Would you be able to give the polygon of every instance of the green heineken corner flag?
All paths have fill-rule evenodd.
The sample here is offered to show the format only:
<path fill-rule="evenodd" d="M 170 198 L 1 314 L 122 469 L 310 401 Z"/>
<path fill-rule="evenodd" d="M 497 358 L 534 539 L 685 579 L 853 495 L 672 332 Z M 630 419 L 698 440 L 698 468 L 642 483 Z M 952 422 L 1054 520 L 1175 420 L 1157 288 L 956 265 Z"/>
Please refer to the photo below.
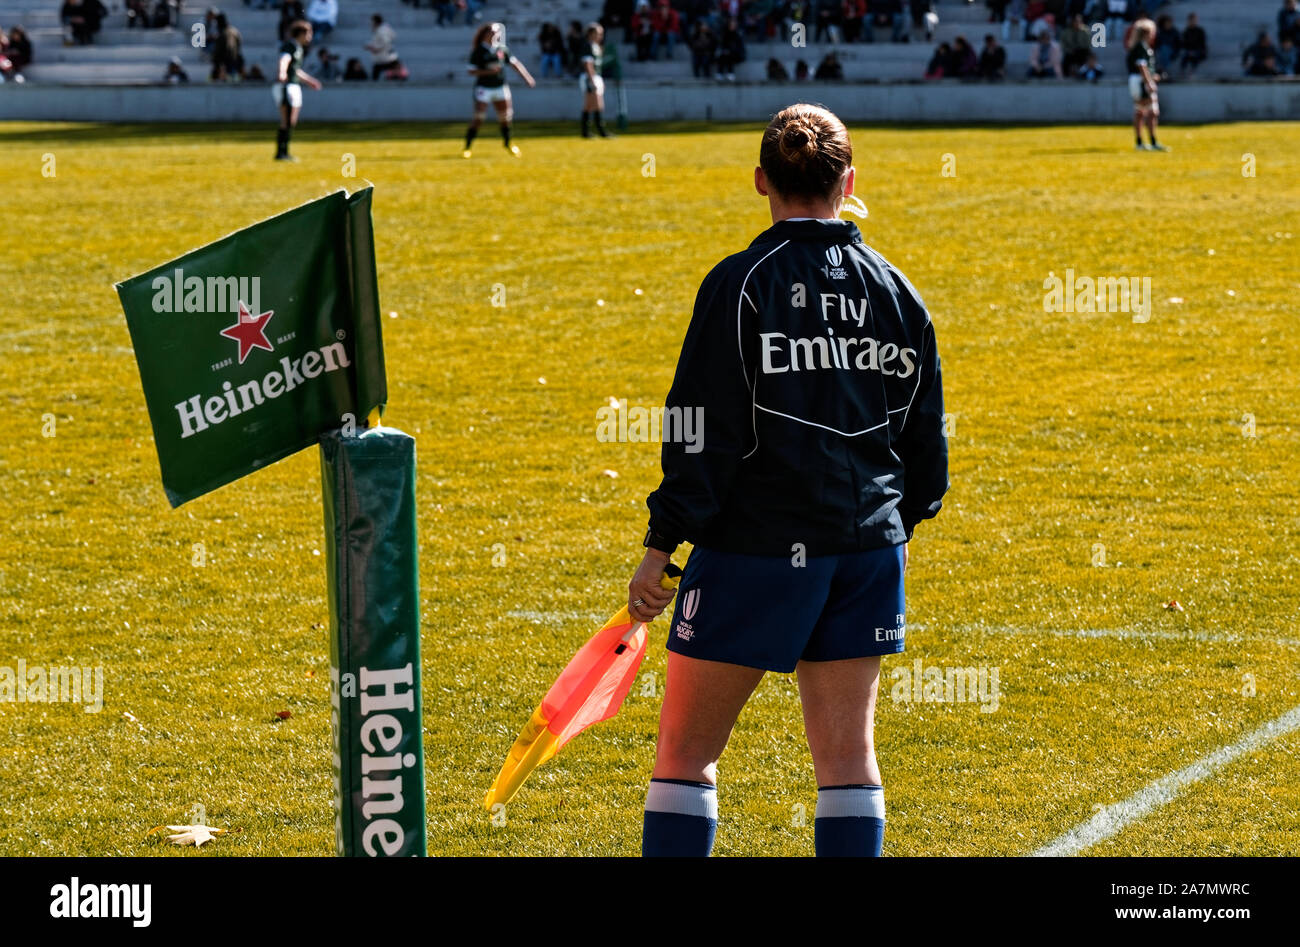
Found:
<path fill-rule="evenodd" d="M 371 215 L 371 188 L 349 196 L 341 191 L 271 218 L 118 285 L 139 368 L 168 500 L 174 507 L 313 444 L 320 442 L 329 610 L 335 838 L 339 856 L 426 855 L 414 438 L 391 428 L 372 426 L 387 398 Z"/>
<path fill-rule="evenodd" d="M 372 409 L 387 402 L 371 215 L 371 187 L 349 196 L 342 190 L 247 228 L 117 285 L 134 348 L 157 447 L 164 489 L 173 508 L 317 442 L 321 432 L 345 426 L 349 414 L 358 425 Z"/>

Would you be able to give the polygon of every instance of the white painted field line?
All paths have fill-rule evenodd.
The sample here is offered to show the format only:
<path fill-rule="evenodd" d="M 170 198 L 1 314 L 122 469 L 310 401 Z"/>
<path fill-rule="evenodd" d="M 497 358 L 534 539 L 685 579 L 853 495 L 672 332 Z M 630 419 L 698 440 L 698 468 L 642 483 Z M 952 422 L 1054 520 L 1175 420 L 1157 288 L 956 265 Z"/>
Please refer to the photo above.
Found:
<path fill-rule="evenodd" d="M 1123 801 L 1103 808 L 1094 817 L 1032 853 L 1037 857 L 1067 856 L 1074 855 L 1116 834 L 1124 828 L 1158 808 L 1171 802 L 1182 789 L 1210 776 L 1214 771 L 1278 738 L 1300 729 L 1300 705 L 1252 731 L 1232 745 L 1223 747 L 1201 758 L 1184 768 L 1162 777 Z"/>
<path fill-rule="evenodd" d="M 35 335 L 53 335 L 57 332 L 61 334 L 84 330 L 100 328 L 112 324 L 118 324 L 122 322 L 119 316 L 75 323 L 64 326 L 51 323 L 22 329 L 0 332 L 0 342 L 4 342 L 14 339 Z"/>
<path fill-rule="evenodd" d="M 602 617 L 599 613 L 571 610 L 545 610 L 518 609 L 505 612 L 505 617 L 535 622 L 588 621 L 602 621 L 609 616 Z"/>
<path fill-rule="evenodd" d="M 1128 629 L 1058 629 L 987 625 L 967 625 L 954 628 L 959 632 L 982 632 L 992 634 L 1031 635 L 1049 635 L 1059 637 L 1088 638 L 1111 638 L 1121 640 L 1158 640 L 1234 644 L 1269 644 L 1287 647 L 1300 647 L 1300 639 L 1280 637 L 1247 637 L 1229 632 L 1197 631 L 1178 632 L 1172 631 L 1143 631 Z"/>
<path fill-rule="evenodd" d="M 1261 644 L 1295 648 L 1300 648 L 1300 639 L 1283 637 L 1246 637 L 1230 632 L 1198 631 L 1143 631 L 1128 629 L 1057 629 L 1002 625 L 968 625 L 946 626 L 933 626 L 962 633 L 982 633 L 995 635 L 1046 636 L 1091 639 L 1107 638 L 1121 640 L 1153 640 L 1231 644 Z M 555 623 L 567 621 L 603 621 L 607 617 L 599 613 L 574 610 L 549 610 L 515 609 L 505 613 L 505 617 L 539 623 Z M 907 630 L 916 633 L 927 631 L 927 625 L 910 623 Z"/>

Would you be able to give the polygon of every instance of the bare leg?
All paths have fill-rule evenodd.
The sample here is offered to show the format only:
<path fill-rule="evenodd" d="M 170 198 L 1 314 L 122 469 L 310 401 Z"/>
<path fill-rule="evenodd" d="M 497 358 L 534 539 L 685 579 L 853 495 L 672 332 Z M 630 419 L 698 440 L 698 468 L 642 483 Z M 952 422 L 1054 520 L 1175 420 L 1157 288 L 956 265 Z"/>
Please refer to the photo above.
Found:
<path fill-rule="evenodd" d="M 276 156 L 277 160 L 284 159 L 289 159 L 289 143 L 292 130 L 296 125 L 298 119 L 299 109 L 284 102 L 279 107 L 280 120 L 277 135 L 277 149 Z"/>
<path fill-rule="evenodd" d="M 726 745 L 739 714 L 765 672 L 760 669 L 695 659 L 669 651 L 664 702 L 662 706 L 653 778 L 686 780 L 716 784 L 716 764 Z"/>
<path fill-rule="evenodd" d="M 874 657 L 825 662 L 800 662 L 797 671 L 807 737 L 813 757 L 818 787 L 818 799 L 814 827 L 815 847 L 817 856 L 875 856 L 881 854 L 885 822 L 884 791 L 874 748 L 874 713 L 879 683 L 880 657 Z"/>
<path fill-rule="evenodd" d="M 581 127 L 581 132 L 583 137 L 590 137 L 590 123 L 592 115 L 598 107 L 599 97 L 593 92 L 589 91 L 584 93 L 583 100 L 583 109 Z"/>
<path fill-rule="evenodd" d="M 1159 113 L 1157 105 L 1153 99 L 1152 105 L 1147 109 L 1146 122 L 1150 141 L 1153 146 L 1158 146 L 1156 129 L 1158 124 L 1158 117 Z"/>
<path fill-rule="evenodd" d="M 485 116 L 487 107 L 486 103 L 475 101 L 474 107 L 473 116 L 466 132 L 465 149 L 465 156 L 468 157 L 474 140 Z"/>
<path fill-rule="evenodd" d="M 518 155 L 518 149 L 511 146 L 511 124 L 513 116 L 512 102 L 507 92 L 507 98 L 494 103 L 495 108 L 504 144 L 506 148 L 511 150 L 514 154 Z"/>
<path fill-rule="evenodd" d="M 724 750 L 738 716 L 764 672 L 758 669 L 696 659 L 669 652 L 666 687 L 656 751 L 656 761 L 646 800 L 641 854 L 648 856 L 699 857 L 711 854 L 717 823 L 716 763 Z"/>
<path fill-rule="evenodd" d="M 874 714 L 878 690 L 881 659 L 876 657 L 827 662 L 800 662 L 797 667 L 797 676 L 807 736 L 818 784 L 824 786 L 854 784 L 882 785 L 881 775 L 874 752 Z"/>

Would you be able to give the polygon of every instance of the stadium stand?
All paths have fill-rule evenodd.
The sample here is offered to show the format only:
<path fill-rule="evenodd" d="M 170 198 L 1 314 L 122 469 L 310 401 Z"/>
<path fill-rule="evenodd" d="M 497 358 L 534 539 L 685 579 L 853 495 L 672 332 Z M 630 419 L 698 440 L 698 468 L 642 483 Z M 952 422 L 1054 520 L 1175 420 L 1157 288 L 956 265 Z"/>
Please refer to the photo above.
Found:
<path fill-rule="evenodd" d="M 66 45 L 58 0 L 0 0 L 0 29 L 21 25 L 32 40 L 34 61 L 23 70 L 27 81 L 46 84 L 109 85 L 161 83 L 173 56 L 179 58 L 192 83 L 208 81 L 210 66 L 203 51 L 192 43 L 194 24 L 202 24 L 209 5 L 183 1 L 177 26 L 148 29 L 128 27 L 128 10 L 123 0 L 104 0 L 109 13 L 93 43 L 83 46 Z M 846 81 L 920 80 L 937 44 L 963 35 L 978 51 L 987 32 L 1001 36 L 1001 25 L 990 23 L 985 5 L 943 0 L 935 8 L 940 20 L 931 41 L 914 29 L 909 43 L 884 42 L 878 30 L 876 43 L 814 43 L 810 26 L 807 48 L 794 49 L 787 41 L 747 41 L 747 58 L 735 71 L 739 83 L 764 80 L 769 58 L 779 59 L 792 76 L 800 59 L 813 71 L 829 51 L 836 51 Z M 370 15 L 378 11 L 397 32 L 396 48 L 413 82 L 467 85 L 463 65 L 474 28 L 460 12 L 454 25 L 439 26 L 432 7 L 413 8 L 396 0 L 341 0 L 337 29 L 314 46 L 325 46 L 341 57 L 340 65 L 355 56 L 369 69 L 371 60 L 363 48 L 370 36 Z M 1280 0 L 1192 0 L 1163 6 L 1154 13 L 1169 13 L 1181 29 L 1189 12 L 1196 12 L 1208 35 L 1210 56 L 1197 73 L 1202 81 L 1241 77 L 1241 55 L 1262 30 L 1275 37 Z M 546 21 L 558 24 L 563 32 L 571 20 L 587 21 L 601 16 L 599 5 L 581 0 L 489 0 L 480 16 L 506 22 L 512 49 L 536 74 L 540 74 L 539 30 Z M 237 4 L 221 8 L 242 35 L 246 66 L 258 66 L 264 75 L 273 75 L 280 12 Z M 685 83 L 718 81 L 692 78 L 689 47 L 680 43 L 672 60 L 635 62 L 635 46 L 619 44 L 624 77 Z M 1032 43 L 1014 35 L 1006 42 L 1008 78 L 1023 77 Z M 1109 80 L 1123 79 L 1123 52 L 1114 38 L 1098 56 Z M 309 55 L 309 70 L 317 63 L 315 48 Z M 540 81 L 556 83 L 569 80 L 551 78 Z"/>

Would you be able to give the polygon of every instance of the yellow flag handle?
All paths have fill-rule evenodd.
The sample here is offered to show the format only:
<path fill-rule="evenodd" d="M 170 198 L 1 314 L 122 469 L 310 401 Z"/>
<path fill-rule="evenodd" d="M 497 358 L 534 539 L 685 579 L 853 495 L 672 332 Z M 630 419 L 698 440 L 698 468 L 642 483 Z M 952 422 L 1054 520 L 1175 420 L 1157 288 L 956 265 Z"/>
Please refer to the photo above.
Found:
<path fill-rule="evenodd" d="M 666 590 L 671 590 L 676 589 L 684 572 L 673 563 L 669 562 L 665 567 L 664 572 L 660 580 L 660 586 Z"/>

